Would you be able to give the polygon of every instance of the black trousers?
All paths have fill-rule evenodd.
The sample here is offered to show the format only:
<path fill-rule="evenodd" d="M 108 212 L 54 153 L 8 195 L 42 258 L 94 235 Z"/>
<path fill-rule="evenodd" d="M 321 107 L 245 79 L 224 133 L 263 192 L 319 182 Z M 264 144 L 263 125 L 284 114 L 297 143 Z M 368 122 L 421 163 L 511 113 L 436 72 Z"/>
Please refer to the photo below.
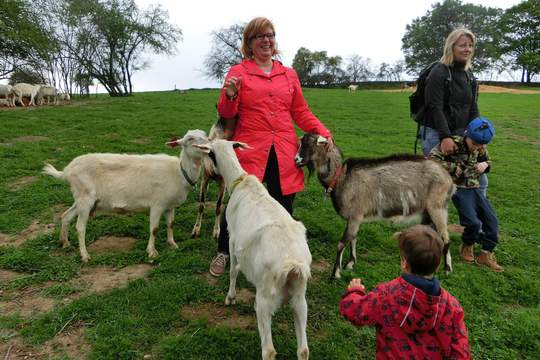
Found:
<path fill-rule="evenodd" d="M 281 189 L 277 156 L 273 145 L 270 150 L 269 156 L 266 167 L 263 182 L 266 183 L 267 189 L 270 195 L 276 200 L 292 215 L 293 211 L 293 205 L 295 194 L 285 195 L 282 194 Z M 226 212 L 226 208 L 221 212 L 220 225 L 220 232 L 218 240 L 218 252 L 222 253 L 229 254 L 229 234 L 227 229 Z"/>

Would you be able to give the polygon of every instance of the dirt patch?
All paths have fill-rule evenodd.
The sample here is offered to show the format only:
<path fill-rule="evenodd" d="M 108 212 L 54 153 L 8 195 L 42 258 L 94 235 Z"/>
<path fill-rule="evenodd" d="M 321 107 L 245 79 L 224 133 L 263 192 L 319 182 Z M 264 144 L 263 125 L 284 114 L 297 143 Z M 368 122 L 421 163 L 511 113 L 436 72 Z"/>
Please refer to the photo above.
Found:
<path fill-rule="evenodd" d="M 18 179 L 11 183 L 7 185 L 8 190 L 13 191 L 17 191 L 24 187 L 24 186 L 37 180 L 39 178 L 36 176 L 27 176 Z"/>
<path fill-rule="evenodd" d="M 215 286 L 216 284 L 217 286 L 218 280 L 219 279 L 213 276 L 208 272 L 203 274 L 202 273 L 202 277 L 208 282 L 208 284 Z"/>
<path fill-rule="evenodd" d="M 236 296 L 236 301 L 242 303 L 248 304 L 249 305 L 254 304 L 255 298 L 255 293 L 247 289 L 243 288 L 244 289 L 237 289 Z"/>
<path fill-rule="evenodd" d="M 507 88 L 498 86 L 486 85 L 480 85 L 479 93 L 483 93 L 481 92 L 488 93 L 503 93 L 524 94 L 540 94 L 540 91 L 536 90 L 529 90 L 521 89 Z"/>
<path fill-rule="evenodd" d="M 448 231 L 452 233 L 463 234 L 464 228 L 464 227 L 458 224 L 448 224 Z"/>
<path fill-rule="evenodd" d="M 331 264 L 329 263 L 325 260 L 319 260 L 317 261 L 313 261 L 311 265 L 311 268 L 314 273 L 323 273 L 328 272 L 331 268 Z"/>
<path fill-rule="evenodd" d="M 88 246 L 89 253 L 103 253 L 113 251 L 115 252 L 122 251 L 126 252 L 133 248 L 137 240 L 131 237 L 103 236 Z"/>
<path fill-rule="evenodd" d="M 25 275 L 22 273 L 17 272 L 3 269 L 0 269 L 0 282 L 8 282 L 20 277 Z M 0 294 L 1 296 L 1 291 Z"/>
<path fill-rule="evenodd" d="M 21 290 L 7 292 L 0 297 L 0 313 L 5 314 L 14 314 L 18 313 L 25 317 L 29 316 L 37 312 L 45 312 L 49 311 L 53 308 L 55 303 L 53 299 L 48 298 L 41 295 L 41 292 L 44 287 L 31 287 Z"/>
<path fill-rule="evenodd" d="M 85 288 L 85 293 L 93 292 L 98 293 L 104 292 L 115 288 L 119 288 L 127 285 L 131 281 L 141 278 L 144 278 L 151 269 L 153 267 L 148 264 L 137 264 L 118 269 L 116 268 L 103 266 L 101 267 L 89 267 L 81 269 L 81 276 L 71 282 L 74 287 Z M 83 294 L 75 294 L 75 297 L 79 297 Z"/>
<path fill-rule="evenodd" d="M 193 320 L 201 318 L 206 318 L 210 324 L 224 326 L 232 328 L 237 328 L 246 329 L 255 326 L 256 322 L 254 316 L 239 315 L 233 308 L 207 303 L 205 304 L 184 306 L 181 310 L 181 316 L 189 320 Z"/>
<path fill-rule="evenodd" d="M 34 220 L 29 226 L 17 235 L 9 235 L 0 233 L 0 246 L 4 245 L 19 246 L 28 240 L 32 239 L 40 235 L 52 233 L 54 231 L 55 225 L 54 223 L 49 223 L 43 224 L 38 220 Z"/>
<path fill-rule="evenodd" d="M 82 323 L 78 323 L 73 326 L 68 327 L 53 339 L 36 348 L 26 344 L 19 338 L 13 338 L 5 343 L 0 343 L 0 354 L 4 359 L 17 360 L 42 360 L 61 357 L 68 357 L 72 359 L 86 359 L 91 350 L 89 343 L 85 340 L 84 333 L 85 328 Z"/>
<path fill-rule="evenodd" d="M 14 139 L 13 140 L 21 142 L 37 142 L 47 140 L 49 140 L 49 138 L 44 136 L 21 136 L 23 137 L 18 137 Z"/>

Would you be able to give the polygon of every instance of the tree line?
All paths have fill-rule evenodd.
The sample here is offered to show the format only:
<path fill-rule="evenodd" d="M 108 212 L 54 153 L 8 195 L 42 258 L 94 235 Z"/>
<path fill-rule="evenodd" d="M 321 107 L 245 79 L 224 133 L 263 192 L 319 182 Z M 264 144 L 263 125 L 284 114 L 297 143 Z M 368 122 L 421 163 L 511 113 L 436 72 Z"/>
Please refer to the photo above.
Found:
<path fill-rule="evenodd" d="M 47 83 L 70 93 L 88 93 L 94 79 L 104 86 L 111 96 L 127 96 L 133 93 L 133 73 L 149 66 L 143 56 L 145 52 L 151 51 L 155 54 L 172 54 L 182 35 L 181 30 L 168 22 L 168 14 L 160 5 L 144 10 L 139 9 L 133 0 L 9 0 L 0 2 L 0 79 L 9 79 L 9 83 L 26 82 L 37 84 Z"/>
<path fill-rule="evenodd" d="M 463 27 L 470 29 L 477 37 L 474 61 L 475 72 L 496 72 L 500 74 L 506 71 L 521 71 L 521 82 L 531 82 L 536 75 L 540 74 L 540 0 L 526 0 L 506 10 L 465 3 L 459 0 L 446 0 L 435 4 L 424 16 L 414 19 L 407 26 L 402 41 L 402 49 L 405 59 L 390 63 L 373 64 L 370 58 L 354 54 L 345 60 L 340 56 L 329 56 L 326 51 L 311 51 L 304 47 L 298 49 L 293 60 L 292 67 L 297 71 L 302 85 L 310 87 L 325 86 L 336 86 L 370 80 L 393 81 L 401 81 L 405 73 L 416 76 L 425 67 L 441 58 L 446 37 L 454 28 Z M 205 71 L 208 78 L 222 80 L 230 66 L 241 61 L 240 46 L 244 24 L 236 24 L 228 28 L 223 28 L 212 32 L 212 49 L 205 60 Z"/>

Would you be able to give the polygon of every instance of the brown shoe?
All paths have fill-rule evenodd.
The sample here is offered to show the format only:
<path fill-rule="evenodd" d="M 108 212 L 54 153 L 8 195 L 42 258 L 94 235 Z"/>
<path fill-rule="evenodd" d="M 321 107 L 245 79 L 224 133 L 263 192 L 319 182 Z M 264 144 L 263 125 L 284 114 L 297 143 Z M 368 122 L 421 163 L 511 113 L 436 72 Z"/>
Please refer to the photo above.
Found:
<path fill-rule="evenodd" d="M 211 263 L 209 269 L 210 274 L 216 277 L 220 276 L 224 273 L 227 262 L 228 262 L 229 257 L 230 256 L 223 253 L 218 253 L 214 258 Z"/>
<path fill-rule="evenodd" d="M 503 272 L 504 268 L 498 264 L 493 253 L 488 251 L 482 250 L 480 254 L 475 260 L 477 265 L 484 265 L 491 269 L 492 271 L 497 272 Z"/>
<path fill-rule="evenodd" d="M 473 245 L 467 245 L 463 244 L 461 245 L 460 246 L 460 253 L 462 261 L 469 264 L 473 264 L 475 259 L 474 258 L 473 249 Z"/>

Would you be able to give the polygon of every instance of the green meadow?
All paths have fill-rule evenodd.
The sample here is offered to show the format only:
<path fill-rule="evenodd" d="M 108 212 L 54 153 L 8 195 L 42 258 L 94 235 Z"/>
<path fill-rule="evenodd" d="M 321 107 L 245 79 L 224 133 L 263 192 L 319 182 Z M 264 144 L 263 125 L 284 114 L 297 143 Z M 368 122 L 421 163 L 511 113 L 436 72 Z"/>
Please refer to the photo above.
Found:
<path fill-rule="evenodd" d="M 200 239 L 189 238 L 196 216 L 198 188 L 191 191 L 187 202 L 175 211 L 174 233 L 179 249 L 166 246 L 166 225 L 162 218 L 155 246 L 161 255 L 150 263 L 145 251 L 149 233 L 148 214 L 99 215 L 88 222 L 86 238 L 92 260 L 86 265 L 80 259 L 74 222 L 70 225 L 70 249 L 61 249 L 58 244 L 60 228 L 59 215 L 73 203 L 69 185 L 40 173 L 45 160 L 61 170 L 76 156 L 90 152 L 159 153 L 178 155 L 178 150 L 164 147 L 172 136 L 181 137 L 189 128 L 208 130 L 215 119 L 216 90 L 194 90 L 182 95 L 172 92 L 138 93 L 128 98 L 93 97 L 58 106 L 10 109 L 0 108 L 0 355 L 33 353 L 29 358 L 52 359 L 260 359 L 260 346 L 253 304 L 254 287 L 240 274 L 237 288 L 244 296 L 231 308 L 223 305 L 228 286 L 228 273 L 215 281 L 208 274 L 208 265 L 218 246 L 212 238 L 213 208 L 208 205 Z M 540 94 L 525 95 L 480 93 L 480 112 L 494 122 L 498 134 L 489 148 L 493 164 L 487 193 L 500 221 L 500 244 L 496 250 L 497 260 L 507 270 L 500 274 L 459 261 L 460 234 L 451 233 L 454 271 L 451 275 L 438 274 L 443 286 L 461 301 L 474 359 L 538 359 L 540 345 Z M 329 281 L 332 263 L 346 222 L 338 217 L 314 175 L 295 200 L 295 217 L 306 225 L 313 260 L 313 276 L 308 285 L 308 340 L 312 359 L 374 359 L 376 331 L 372 328 L 356 328 L 342 318 L 337 310 L 340 297 L 352 277 L 361 277 L 369 289 L 400 274 L 398 248 L 390 235 L 407 225 L 384 222 L 365 223 L 358 232 L 358 262 L 353 271 L 345 271 L 341 280 Z M 304 94 L 312 110 L 332 132 L 345 157 L 374 157 L 413 151 L 416 126 L 408 116 L 408 92 L 361 91 L 306 89 Z M 296 343 L 292 314 L 285 305 L 273 318 L 273 338 L 279 359 L 296 359 Z M 455 209 L 450 205 L 449 223 L 458 223 Z M 116 248 L 102 237 L 129 245 Z M 95 287 L 97 281 L 107 283 L 111 286 Z M 132 276 L 117 280 L 130 269 Z M 216 188 L 213 184 L 210 199 L 215 199 Z M 31 301 L 42 305 L 28 308 Z M 143 267 L 138 277 L 133 270 Z M 66 347 L 66 340 L 77 342 Z"/>

